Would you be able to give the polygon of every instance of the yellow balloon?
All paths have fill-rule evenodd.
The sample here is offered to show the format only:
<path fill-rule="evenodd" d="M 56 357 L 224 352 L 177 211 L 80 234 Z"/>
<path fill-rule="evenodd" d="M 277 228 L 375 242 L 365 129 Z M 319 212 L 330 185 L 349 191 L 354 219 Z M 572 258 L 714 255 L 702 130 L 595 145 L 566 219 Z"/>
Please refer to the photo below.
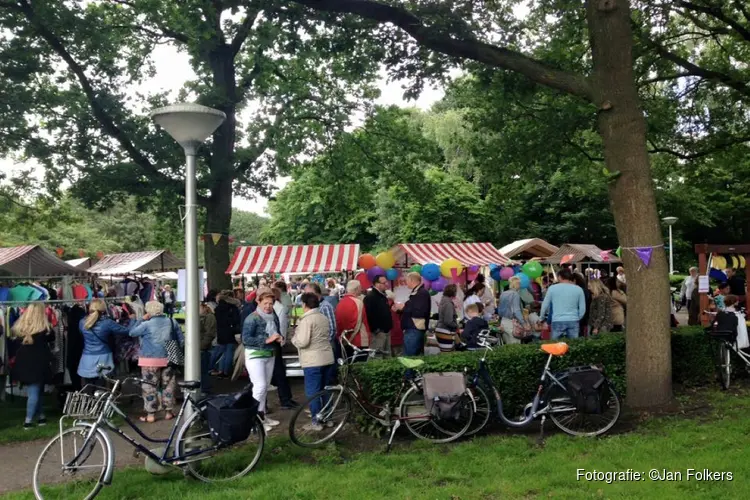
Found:
<path fill-rule="evenodd" d="M 463 271 L 463 265 L 457 259 L 453 258 L 448 258 L 440 265 L 441 275 L 447 278 L 451 278 L 455 275 L 460 275 Z"/>
<path fill-rule="evenodd" d="M 736 256 L 731 256 L 731 266 L 733 269 L 737 269 L 739 266 L 739 262 Z"/>
<path fill-rule="evenodd" d="M 717 255 L 712 257 L 712 267 L 716 269 L 722 270 L 726 268 L 726 259 L 719 255 Z"/>
<path fill-rule="evenodd" d="M 740 265 L 739 267 L 743 269 L 746 267 L 746 262 L 745 257 L 740 255 L 739 257 L 738 255 Z"/>
<path fill-rule="evenodd" d="M 395 259 L 393 255 L 390 251 L 386 251 L 378 254 L 375 259 L 377 266 L 378 266 L 385 270 L 391 269 L 395 264 Z"/>

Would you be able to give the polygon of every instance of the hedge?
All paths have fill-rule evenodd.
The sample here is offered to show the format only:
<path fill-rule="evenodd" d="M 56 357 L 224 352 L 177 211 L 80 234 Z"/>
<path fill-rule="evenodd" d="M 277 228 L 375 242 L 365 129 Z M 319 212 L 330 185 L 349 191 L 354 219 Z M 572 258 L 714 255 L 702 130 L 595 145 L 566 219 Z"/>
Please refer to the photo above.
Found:
<path fill-rule="evenodd" d="M 491 374 L 502 395 L 506 407 L 517 411 L 530 402 L 547 356 L 539 350 L 538 344 L 509 345 L 498 348 L 488 355 L 487 362 Z M 716 381 L 713 350 L 701 327 L 682 327 L 672 331 L 672 349 L 673 381 L 684 386 L 697 386 Z M 626 391 L 625 366 L 625 338 L 622 333 L 602 334 L 596 338 L 571 340 L 569 353 L 562 357 L 553 359 L 551 368 L 553 372 L 577 365 L 602 364 L 608 377 L 612 380 L 620 394 L 624 396 Z M 388 401 L 397 393 L 403 377 L 404 369 L 394 358 L 355 365 L 355 372 L 371 398 L 376 401 Z M 425 364 L 422 368 L 422 372 L 463 371 L 466 366 L 471 373 L 477 368 L 481 352 L 456 352 L 424 357 Z"/>

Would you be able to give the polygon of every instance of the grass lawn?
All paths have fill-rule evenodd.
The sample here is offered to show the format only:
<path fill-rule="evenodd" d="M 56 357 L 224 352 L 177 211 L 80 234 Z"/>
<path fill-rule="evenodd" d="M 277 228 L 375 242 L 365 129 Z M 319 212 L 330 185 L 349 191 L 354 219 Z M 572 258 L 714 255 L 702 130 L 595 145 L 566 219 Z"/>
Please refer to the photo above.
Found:
<path fill-rule="evenodd" d="M 26 441 L 50 438 L 54 436 L 59 432 L 58 425 L 58 421 L 60 417 L 60 411 L 54 399 L 54 394 L 44 394 L 44 408 L 48 423 L 46 426 L 38 426 L 28 430 L 24 430 L 22 426 L 25 419 L 26 409 L 26 398 L 17 396 L 11 402 L 11 395 L 6 394 L 7 401 L 0 404 L 0 445 L 6 444 L 12 442 Z"/>
<path fill-rule="evenodd" d="M 401 442 L 388 456 L 382 452 L 384 441 L 376 442 L 374 451 L 355 451 L 352 445 L 344 443 L 313 451 L 298 449 L 282 435 L 269 440 L 259 467 L 244 479 L 230 484 L 206 485 L 183 478 L 179 472 L 155 478 L 140 469 L 121 470 L 115 473 L 113 485 L 102 490 L 99 498 L 134 499 L 138 498 L 189 499 L 257 498 L 262 499 L 408 499 L 593 498 L 750 498 L 750 416 L 747 411 L 750 401 L 750 388 L 740 388 L 726 393 L 709 388 L 677 397 L 681 408 L 676 415 L 645 418 L 635 426 L 632 421 L 618 434 L 597 440 L 579 439 L 556 433 L 549 435 L 543 447 L 536 444 L 536 433 L 510 435 L 503 432 L 452 445 L 431 445 L 420 442 Z M 589 482 L 576 478 L 578 468 L 588 471 L 623 472 L 629 469 L 645 474 L 643 481 Z M 734 480 L 708 481 L 688 480 L 688 469 L 731 472 Z M 682 481 L 651 481 L 647 475 L 653 469 L 682 473 Z M 34 498 L 31 493 L 16 493 L 10 498 Z"/>

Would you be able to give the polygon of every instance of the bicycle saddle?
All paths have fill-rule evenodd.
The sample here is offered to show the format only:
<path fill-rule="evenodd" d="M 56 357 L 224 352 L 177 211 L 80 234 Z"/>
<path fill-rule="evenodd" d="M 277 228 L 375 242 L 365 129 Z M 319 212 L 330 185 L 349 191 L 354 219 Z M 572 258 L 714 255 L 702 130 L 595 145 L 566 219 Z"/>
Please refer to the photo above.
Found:
<path fill-rule="evenodd" d="M 400 364 L 407 368 L 412 369 L 422 366 L 424 363 L 424 361 L 420 359 L 414 359 L 402 357 L 397 357 Z"/>
<path fill-rule="evenodd" d="M 568 352 L 569 348 L 568 344 L 563 342 L 559 342 L 557 343 L 545 344 L 541 345 L 541 350 L 546 353 L 555 356 L 563 356 Z"/>
<path fill-rule="evenodd" d="M 196 389 L 200 387 L 200 381 L 178 381 L 177 383 L 178 387 L 185 389 L 191 390 L 192 389 Z"/>

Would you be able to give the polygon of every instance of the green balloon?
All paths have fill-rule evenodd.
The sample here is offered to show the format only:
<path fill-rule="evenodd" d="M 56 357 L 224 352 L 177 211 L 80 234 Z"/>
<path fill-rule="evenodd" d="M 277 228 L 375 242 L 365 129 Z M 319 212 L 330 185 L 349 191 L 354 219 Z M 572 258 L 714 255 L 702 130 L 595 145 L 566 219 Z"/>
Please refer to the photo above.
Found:
<path fill-rule="evenodd" d="M 522 271 L 533 280 L 541 276 L 543 272 L 543 269 L 540 263 L 535 261 L 531 261 L 526 263 L 522 267 Z"/>
<path fill-rule="evenodd" d="M 421 265 L 417 264 L 416 264 L 412 266 L 411 265 L 410 272 L 414 272 L 421 273 L 422 267 Z"/>

